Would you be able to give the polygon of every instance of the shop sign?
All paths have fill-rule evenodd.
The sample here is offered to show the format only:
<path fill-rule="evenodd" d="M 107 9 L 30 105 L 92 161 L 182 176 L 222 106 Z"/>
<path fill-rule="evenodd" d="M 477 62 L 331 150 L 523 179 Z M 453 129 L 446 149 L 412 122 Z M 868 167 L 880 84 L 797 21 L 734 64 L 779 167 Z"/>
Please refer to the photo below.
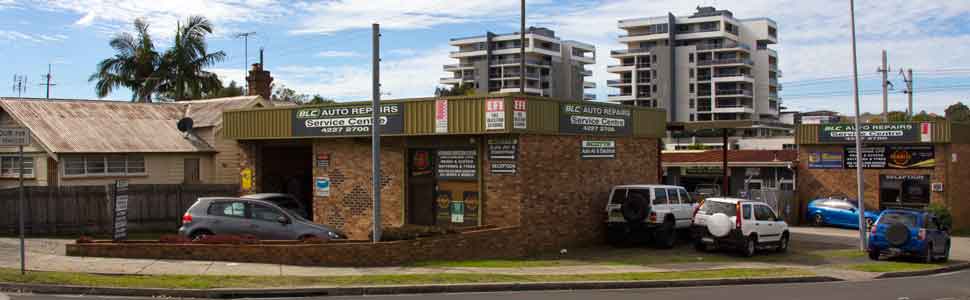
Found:
<path fill-rule="evenodd" d="M 935 182 L 931 184 L 932 190 L 932 191 L 937 192 L 942 192 L 944 191 L 944 187 L 943 183 L 939 182 Z"/>
<path fill-rule="evenodd" d="M 129 182 L 126 180 L 116 180 L 114 186 L 114 211 L 113 234 L 113 240 L 118 241 L 127 239 L 127 230 L 128 220 L 127 216 L 129 197 Z"/>
<path fill-rule="evenodd" d="M 681 169 L 682 175 L 687 176 L 723 176 L 723 167 L 698 166 L 692 166 L 690 167 L 685 167 Z"/>
<path fill-rule="evenodd" d="M 415 150 L 413 154 L 411 161 L 411 176 L 415 177 L 426 176 L 432 174 L 433 172 L 431 165 L 431 156 L 430 151 L 426 150 Z"/>
<path fill-rule="evenodd" d="M 494 138 L 488 140 L 488 149 L 489 169 L 492 174 L 515 174 L 517 171 L 517 148 L 518 140 L 515 138 Z"/>
<path fill-rule="evenodd" d="M 352 105 L 348 106 L 331 106 L 293 109 L 292 124 L 293 136 L 367 136 L 371 134 L 372 118 L 372 107 L 368 105 Z M 381 134 L 403 134 L 403 105 L 399 103 L 381 105 L 379 118 Z"/>
<path fill-rule="evenodd" d="M 466 150 L 437 150 L 437 178 L 440 180 L 477 180 L 477 151 L 473 149 Z"/>
<path fill-rule="evenodd" d="M 486 130 L 501 130 L 505 129 L 505 116 L 504 99 L 501 98 L 497 99 L 487 99 L 485 103 L 486 105 L 485 116 Z"/>
<path fill-rule="evenodd" d="M 319 197 L 330 197 L 331 183 L 330 179 L 327 175 L 322 177 L 315 177 L 314 183 L 315 195 Z"/>
<path fill-rule="evenodd" d="M 440 190 L 436 192 L 435 211 L 436 216 L 435 216 L 437 224 L 446 224 L 450 223 L 451 219 L 451 212 L 452 210 L 451 205 L 454 201 L 453 202 L 452 192 L 448 190 Z"/>
<path fill-rule="evenodd" d="M 935 165 L 935 154 L 933 145 L 887 145 L 883 146 L 871 146 L 863 147 L 861 153 L 863 168 L 880 169 L 902 169 L 925 168 L 933 168 Z M 845 146 L 844 151 L 845 162 L 843 167 L 847 168 L 855 168 L 857 159 L 856 151 L 854 146 Z"/>
<path fill-rule="evenodd" d="M 331 159 L 329 153 L 325 153 L 321 154 L 318 154 L 316 158 L 317 166 L 319 168 L 329 168 Z"/>
<path fill-rule="evenodd" d="M 451 221 L 453 223 L 464 223 L 464 202 L 454 201 L 450 203 Z"/>
<path fill-rule="evenodd" d="M 631 133 L 631 121 L 632 110 L 628 108 L 594 104 L 586 104 L 562 103 L 560 114 L 560 132 L 566 133 L 591 134 L 627 135 Z"/>
<path fill-rule="evenodd" d="M 435 100 L 435 133 L 448 133 L 448 100 Z"/>
<path fill-rule="evenodd" d="M 905 206 L 921 206 L 929 204 L 931 187 L 930 180 L 930 175 L 880 175 L 879 181 L 880 197 L 880 201 L 883 206 L 888 206 L 888 203 L 895 203 L 892 205 Z"/>
<path fill-rule="evenodd" d="M 843 159 L 844 153 L 840 152 L 810 152 L 808 160 L 808 167 L 812 169 L 838 169 L 843 168 Z"/>
<path fill-rule="evenodd" d="M 875 123 L 873 124 L 861 124 L 860 133 L 864 142 L 932 142 L 931 135 L 932 123 Z M 821 124 L 819 127 L 818 141 L 838 143 L 843 142 L 854 142 L 855 130 L 854 125 L 848 124 Z"/>
<path fill-rule="evenodd" d="M 518 98 L 513 100 L 513 129 L 527 129 L 527 103 L 525 99 L 520 99 Z"/>
<path fill-rule="evenodd" d="M 616 158 L 616 154 L 615 141 L 587 141 L 583 140 L 581 148 L 581 159 L 612 159 Z"/>
<path fill-rule="evenodd" d="M 750 168 L 745 168 L 745 176 L 748 177 L 759 177 L 761 169 L 756 167 L 748 167 Z"/>

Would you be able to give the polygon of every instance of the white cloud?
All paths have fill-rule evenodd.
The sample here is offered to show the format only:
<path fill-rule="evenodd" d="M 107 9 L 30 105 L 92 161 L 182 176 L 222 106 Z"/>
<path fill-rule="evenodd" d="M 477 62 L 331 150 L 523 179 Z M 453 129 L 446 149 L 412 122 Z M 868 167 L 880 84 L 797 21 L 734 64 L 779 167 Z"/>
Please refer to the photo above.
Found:
<path fill-rule="evenodd" d="M 378 22 L 385 29 L 423 29 L 438 25 L 480 22 L 505 18 L 519 15 L 519 1 L 468 0 L 456 1 L 428 0 L 409 0 L 403 2 L 399 0 L 339 0 L 299 5 L 298 9 L 309 12 L 309 16 L 303 18 L 298 28 L 291 32 L 299 34 L 330 34 L 345 30 L 370 28 L 372 23 Z M 547 0 L 530 1 L 530 5 L 537 5 L 548 2 Z"/>
<path fill-rule="evenodd" d="M 316 54 L 317 57 L 335 58 L 344 57 L 356 57 L 361 56 L 361 54 L 356 52 L 350 51 L 339 51 L 330 50 L 326 51 L 323 51 Z"/>
<path fill-rule="evenodd" d="M 38 43 L 53 42 L 57 42 L 65 40 L 68 38 L 66 35 L 60 34 L 40 34 L 23 32 L 12 30 L 6 30 L 0 29 L 0 40 L 19 41 L 24 41 Z"/>

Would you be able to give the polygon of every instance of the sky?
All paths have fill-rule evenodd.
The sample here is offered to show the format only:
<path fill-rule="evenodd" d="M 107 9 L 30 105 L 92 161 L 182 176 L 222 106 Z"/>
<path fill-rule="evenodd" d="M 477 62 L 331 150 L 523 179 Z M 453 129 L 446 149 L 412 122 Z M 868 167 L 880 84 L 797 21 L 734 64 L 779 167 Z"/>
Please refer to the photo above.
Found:
<path fill-rule="evenodd" d="M 53 73 L 52 98 L 96 99 L 94 84 L 88 80 L 98 62 L 115 54 L 107 42 L 117 33 L 131 30 L 134 18 L 146 19 L 158 48 L 167 49 L 178 21 L 193 15 L 204 15 L 214 24 L 215 32 L 209 40 L 209 51 L 225 51 L 226 59 L 211 68 L 225 82 L 243 82 L 245 65 L 257 61 L 259 48 L 265 49 L 265 68 L 271 71 L 276 83 L 308 95 L 317 94 L 340 101 L 367 100 L 370 94 L 371 23 L 381 23 L 381 73 L 383 98 L 431 96 L 440 78 L 450 76 L 442 70 L 442 65 L 456 62 L 449 58 L 449 38 L 518 31 L 519 0 L 359 0 L 325 1 L 261 0 L 136 0 L 118 1 L 96 0 L 0 0 L 0 57 L 4 58 L 0 71 L 0 83 L 12 87 L 14 75 L 25 75 L 29 82 L 25 97 L 45 97 L 44 76 L 50 63 Z M 832 110 L 852 114 L 852 71 L 848 0 L 821 0 L 603 0 L 585 1 L 527 0 L 527 25 L 549 27 L 564 39 L 580 41 L 596 45 L 597 64 L 588 67 L 598 88 L 592 91 L 602 102 L 612 90 L 605 83 L 618 75 L 607 73 L 605 67 L 618 61 L 609 57 L 609 50 L 622 48 L 616 39 L 623 32 L 617 28 L 617 20 L 666 15 L 690 15 L 699 4 L 733 11 L 736 18 L 770 17 L 779 24 L 779 43 L 771 46 L 779 52 L 783 106 L 791 110 Z M 856 25 L 862 111 L 881 111 L 880 50 L 888 49 L 891 72 L 890 110 L 905 110 L 906 100 L 900 68 L 913 69 L 915 79 L 914 110 L 941 113 L 951 103 L 970 100 L 970 0 L 861 0 L 856 2 Z M 120 88 L 105 99 L 130 100 L 131 92 Z M 243 39 L 235 37 L 242 32 L 256 32 L 248 39 L 248 61 Z M 2 88 L 0 96 L 17 96 L 13 88 Z"/>

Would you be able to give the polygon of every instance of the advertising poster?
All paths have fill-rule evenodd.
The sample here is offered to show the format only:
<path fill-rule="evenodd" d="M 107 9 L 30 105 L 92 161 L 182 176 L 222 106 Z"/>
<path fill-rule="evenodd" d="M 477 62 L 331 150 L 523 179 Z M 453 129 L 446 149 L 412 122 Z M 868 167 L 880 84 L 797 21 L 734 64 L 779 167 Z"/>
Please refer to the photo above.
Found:
<path fill-rule="evenodd" d="M 411 162 L 411 176 L 416 177 L 427 176 L 433 174 L 431 163 L 431 155 L 430 151 L 426 150 L 418 150 L 413 152 L 413 156 Z"/>
<path fill-rule="evenodd" d="M 437 192 L 437 197 L 435 202 L 436 214 L 436 224 L 443 225 L 451 223 L 451 208 L 450 206 L 452 202 L 452 192 L 447 190 L 441 190 Z"/>
<path fill-rule="evenodd" d="M 486 105 L 485 116 L 486 130 L 501 130 L 505 129 L 505 116 L 504 99 L 499 98 L 497 99 L 486 99 Z"/>
<path fill-rule="evenodd" d="M 861 124 L 860 133 L 864 142 L 930 142 L 931 123 L 875 123 L 873 124 Z M 854 142 L 855 130 L 854 125 L 848 124 L 820 124 L 819 129 L 818 142 Z M 925 135 L 921 133 L 925 129 Z"/>
<path fill-rule="evenodd" d="M 513 129 L 527 129 L 527 109 L 526 100 L 518 98 L 513 100 Z"/>
<path fill-rule="evenodd" d="M 616 159 L 616 154 L 615 141 L 582 141 L 581 152 L 581 159 Z"/>
<path fill-rule="evenodd" d="M 600 134 L 627 135 L 631 133 L 631 121 L 632 110 L 624 107 L 619 107 L 597 104 L 587 104 L 561 103 L 560 122 L 560 132 L 580 134 Z"/>
<path fill-rule="evenodd" d="M 809 154 L 808 167 L 812 169 L 839 169 L 843 168 L 843 153 L 839 152 L 812 152 Z"/>
<path fill-rule="evenodd" d="M 452 201 L 450 207 L 451 219 L 451 223 L 460 224 L 465 222 L 464 215 L 464 202 L 460 201 Z"/>
<path fill-rule="evenodd" d="M 463 226 L 478 226 L 478 220 L 479 208 L 480 204 L 479 199 L 478 192 L 470 191 L 465 191 L 463 194 L 463 200 L 464 206 L 463 217 L 464 219 Z"/>
<path fill-rule="evenodd" d="M 863 147 L 861 155 L 863 168 L 880 169 L 903 169 L 932 168 L 936 165 L 934 147 L 931 145 L 887 145 L 885 146 L 871 146 Z M 847 168 L 855 168 L 857 160 L 857 154 L 854 146 L 845 146 L 844 151 L 845 162 L 843 167 Z"/>
<path fill-rule="evenodd" d="M 353 105 L 349 106 L 332 106 L 305 108 L 293 110 L 292 121 L 292 136 L 366 136 L 371 134 L 372 121 L 372 107 L 368 105 Z M 403 104 L 381 104 L 379 115 L 380 129 L 381 134 L 403 134 Z"/>
<path fill-rule="evenodd" d="M 448 100 L 435 100 L 435 133 L 448 133 Z"/>
<path fill-rule="evenodd" d="M 488 149 L 489 169 L 491 174 L 515 174 L 517 171 L 517 152 L 518 140 L 515 138 L 493 138 L 488 140 Z"/>
<path fill-rule="evenodd" d="M 437 150 L 437 178 L 440 180 L 476 180 L 478 175 L 477 162 L 477 151 L 474 149 L 458 149 L 454 150 Z"/>
<path fill-rule="evenodd" d="M 118 241 L 127 239 L 128 235 L 127 229 L 128 223 L 128 216 L 127 218 L 129 199 L 129 182 L 126 180 L 115 180 L 114 197 L 114 205 L 113 240 Z"/>
<path fill-rule="evenodd" d="M 322 197 L 330 197 L 331 182 L 329 177 L 316 177 L 314 181 L 315 196 Z"/>

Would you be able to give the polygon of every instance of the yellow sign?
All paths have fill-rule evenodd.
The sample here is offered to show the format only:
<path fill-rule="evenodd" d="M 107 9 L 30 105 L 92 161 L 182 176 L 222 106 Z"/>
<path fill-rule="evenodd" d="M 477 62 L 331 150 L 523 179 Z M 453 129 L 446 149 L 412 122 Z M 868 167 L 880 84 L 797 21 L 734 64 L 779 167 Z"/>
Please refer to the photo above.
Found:
<path fill-rule="evenodd" d="M 252 189 L 252 179 L 253 173 L 252 169 L 248 168 L 243 168 L 240 173 L 241 181 L 241 189 L 245 191 L 248 191 Z"/>

